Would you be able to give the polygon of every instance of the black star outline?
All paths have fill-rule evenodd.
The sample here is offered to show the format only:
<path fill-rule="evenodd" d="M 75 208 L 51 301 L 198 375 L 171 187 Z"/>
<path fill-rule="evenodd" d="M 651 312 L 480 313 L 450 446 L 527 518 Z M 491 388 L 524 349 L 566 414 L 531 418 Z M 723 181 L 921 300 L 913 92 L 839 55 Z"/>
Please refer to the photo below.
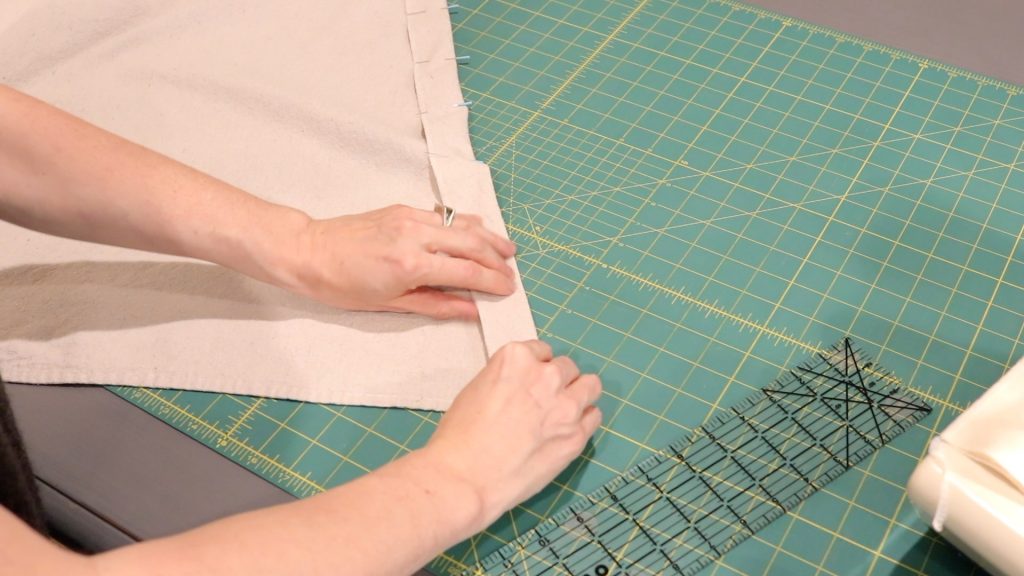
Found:
<path fill-rule="evenodd" d="M 800 412 L 814 404 L 822 406 L 837 420 L 837 429 L 829 432 L 826 436 L 839 432 L 845 437 L 843 454 L 846 464 L 850 464 L 851 433 L 875 449 L 887 442 L 889 430 L 900 426 L 907 420 L 906 413 L 931 412 L 931 407 L 900 394 L 900 387 L 884 384 L 885 374 L 873 380 L 864 374 L 872 365 L 853 344 L 850 338 L 845 338 L 832 347 L 832 355 L 817 354 L 818 362 L 801 365 L 788 373 L 792 380 L 781 382 L 778 388 L 765 388 L 763 393 L 775 397 L 787 397 Z M 871 424 L 866 429 L 855 422 L 865 414 L 869 415 Z M 799 383 L 798 390 L 786 390 L 785 385 Z M 804 398 L 802 402 L 793 399 Z"/>

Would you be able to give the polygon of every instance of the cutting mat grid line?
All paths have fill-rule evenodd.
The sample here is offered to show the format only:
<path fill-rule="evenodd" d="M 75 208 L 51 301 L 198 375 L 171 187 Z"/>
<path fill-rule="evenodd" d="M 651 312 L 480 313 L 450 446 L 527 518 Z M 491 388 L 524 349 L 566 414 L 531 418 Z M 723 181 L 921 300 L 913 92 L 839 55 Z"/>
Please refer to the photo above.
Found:
<path fill-rule="evenodd" d="M 453 16 L 457 53 L 471 55 L 473 64 L 459 68 L 464 92 L 474 103 L 470 127 L 478 157 L 490 165 L 541 336 L 605 379 L 604 425 L 586 451 L 549 489 L 433 563 L 439 574 L 461 570 L 749 393 L 811 350 L 849 334 L 937 408 L 927 419 L 704 571 L 710 574 L 962 574 L 976 568 L 918 520 L 901 488 L 934 432 L 946 425 L 1023 353 L 1024 253 L 1020 235 L 1024 224 L 1024 100 L 1018 87 L 732 1 L 704 0 L 526 1 L 490 0 L 465 6 Z M 304 496 L 350 480 L 426 443 L 439 418 L 434 413 L 320 405 L 202 393 L 118 388 L 118 393 L 297 495 Z"/>
<path fill-rule="evenodd" d="M 981 300 L 975 296 L 968 294 L 964 294 L 966 297 L 974 299 L 980 302 Z M 1013 313 L 1010 309 L 1003 308 L 1005 311 Z M 942 262 L 944 264 L 948 264 L 952 265 L 952 263 L 946 262 Z M 921 251 L 920 254 L 926 254 L 925 252 Z M 985 328 L 986 331 L 991 331 L 987 328 Z M 852 280 L 854 278 L 848 277 Z M 859 279 L 855 281 L 860 281 Z M 1019 288 L 1018 286 L 1014 288 Z M 940 261 L 941 262 L 941 258 Z"/>

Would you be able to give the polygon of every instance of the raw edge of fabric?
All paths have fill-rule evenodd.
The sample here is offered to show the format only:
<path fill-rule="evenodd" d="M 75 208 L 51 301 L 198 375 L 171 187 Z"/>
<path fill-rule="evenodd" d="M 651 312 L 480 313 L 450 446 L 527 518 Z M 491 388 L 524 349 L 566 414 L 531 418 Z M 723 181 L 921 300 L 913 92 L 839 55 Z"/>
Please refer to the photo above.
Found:
<path fill-rule="evenodd" d="M 224 377 L 214 380 L 197 373 L 167 372 L 154 373 L 150 368 L 124 369 L 116 371 L 94 370 L 73 366 L 31 363 L 5 365 L 4 373 L 6 382 L 45 385 L 79 385 L 83 383 L 104 382 L 103 386 L 122 386 L 231 394 L 243 394 L 313 403 L 383 407 L 393 407 L 394 394 L 365 391 L 311 389 L 307 387 L 279 381 L 264 381 L 258 393 L 242 392 L 247 382 L 243 379 Z M 417 409 L 436 411 L 445 411 L 451 403 L 451 397 L 423 394 L 404 400 Z"/>
<path fill-rule="evenodd" d="M 441 202 L 460 211 L 481 215 L 487 229 L 509 238 L 498 204 L 489 169 L 485 164 L 476 160 L 471 143 L 468 124 L 468 106 L 464 99 L 459 81 L 450 15 L 446 0 L 406 0 L 407 20 L 414 70 L 414 82 L 428 153 L 428 158 Z M 479 310 L 481 330 L 488 357 L 509 341 L 537 339 L 537 333 L 517 265 L 513 258 L 510 264 L 515 272 L 516 291 L 508 297 L 499 297 L 473 292 Z"/>

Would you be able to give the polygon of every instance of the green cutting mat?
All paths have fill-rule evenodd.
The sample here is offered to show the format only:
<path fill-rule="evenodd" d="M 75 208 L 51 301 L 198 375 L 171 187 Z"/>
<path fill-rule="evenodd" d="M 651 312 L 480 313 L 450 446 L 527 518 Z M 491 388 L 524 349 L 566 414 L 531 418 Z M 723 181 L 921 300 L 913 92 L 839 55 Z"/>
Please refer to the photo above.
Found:
<path fill-rule="evenodd" d="M 605 379 L 604 426 L 585 455 L 543 493 L 470 542 L 449 552 L 433 566 L 442 573 L 465 566 L 703 421 L 709 414 L 763 385 L 816 348 L 849 334 L 937 408 L 931 417 L 709 568 L 708 574 L 964 574 L 976 569 L 915 517 L 902 487 L 933 433 L 951 421 L 1024 352 L 1024 244 L 1024 174 L 1020 167 L 1024 129 L 1024 100 L 1018 88 L 736 3 L 704 0 L 530 1 L 490 0 L 464 8 L 454 16 L 458 53 L 473 56 L 461 74 L 467 97 L 474 102 L 471 124 L 478 157 L 490 164 L 542 337 Z M 300 497 L 340 484 L 425 443 L 437 420 L 436 413 L 317 405 L 201 393 L 121 389 L 117 392 Z"/>

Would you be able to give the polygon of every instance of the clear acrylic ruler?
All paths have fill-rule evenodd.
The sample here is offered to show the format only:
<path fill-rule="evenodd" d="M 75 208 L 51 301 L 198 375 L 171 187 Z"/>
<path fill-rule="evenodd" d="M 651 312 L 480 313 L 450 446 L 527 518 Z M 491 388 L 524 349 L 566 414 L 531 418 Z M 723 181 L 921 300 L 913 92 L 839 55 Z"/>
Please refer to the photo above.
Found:
<path fill-rule="evenodd" d="M 464 572 L 467 576 L 484 574 L 597 576 L 695 573 L 786 512 L 928 414 L 931 408 L 873 362 L 846 339 L 785 373 L 773 383 L 711 419 L 689 437 L 677 441 L 486 558 L 478 567 Z"/>

